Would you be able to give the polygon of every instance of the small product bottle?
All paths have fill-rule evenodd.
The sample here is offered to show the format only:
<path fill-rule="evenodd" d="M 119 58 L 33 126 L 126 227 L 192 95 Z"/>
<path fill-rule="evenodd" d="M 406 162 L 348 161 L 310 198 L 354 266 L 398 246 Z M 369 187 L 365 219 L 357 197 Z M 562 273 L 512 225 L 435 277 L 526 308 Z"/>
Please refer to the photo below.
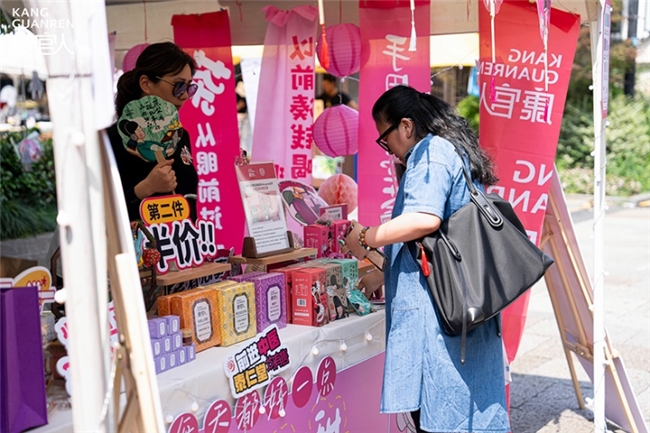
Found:
<path fill-rule="evenodd" d="M 193 341 L 192 340 L 192 333 L 191 329 L 183 329 L 181 330 L 182 334 L 182 342 L 183 346 L 191 345 Z"/>

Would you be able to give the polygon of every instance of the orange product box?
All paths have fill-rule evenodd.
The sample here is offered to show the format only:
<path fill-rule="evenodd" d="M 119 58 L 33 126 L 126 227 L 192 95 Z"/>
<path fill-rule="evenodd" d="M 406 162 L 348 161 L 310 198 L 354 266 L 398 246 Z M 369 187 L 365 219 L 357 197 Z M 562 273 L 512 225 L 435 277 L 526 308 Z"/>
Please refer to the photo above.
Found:
<path fill-rule="evenodd" d="M 257 334 L 256 310 L 255 295 L 255 285 L 251 282 L 245 282 L 224 286 L 216 289 L 218 304 L 218 325 L 222 339 L 221 346 L 229 346 L 253 337 Z"/>
<path fill-rule="evenodd" d="M 161 317 L 171 315 L 171 299 L 176 296 L 177 296 L 184 292 L 178 292 L 169 295 L 161 296 L 157 297 L 157 303 L 158 317 Z M 217 288 L 221 287 L 225 285 L 229 285 L 236 284 L 229 280 L 225 280 L 205 286 L 201 286 L 189 290 L 197 290 L 209 288 Z"/>
<path fill-rule="evenodd" d="M 171 295 L 159 296 L 156 301 L 157 303 L 158 317 L 161 317 L 171 315 L 171 307 L 170 303 L 171 299 L 174 295 L 174 294 Z"/>
<path fill-rule="evenodd" d="M 295 270 L 292 274 L 292 310 L 293 316 L 292 323 L 297 325 L 318 326 L 322 326 L 328 322 L 328 303 L 326 285 L 326 271 L 321 268 L 311 267 L 313 268 L 302 268 Z"/>
<path fill-rule="evenodd" d="M 170 305 L 171 314 L 179 316 L 181 329 L 188 329 L 192 331 L 192 338 L 198 352 L 217 345 L 221 344 L 221 333 L 218 324 L 217 289 L 200 288 L 185 291 L 172 295 L 169 303 Z"/>

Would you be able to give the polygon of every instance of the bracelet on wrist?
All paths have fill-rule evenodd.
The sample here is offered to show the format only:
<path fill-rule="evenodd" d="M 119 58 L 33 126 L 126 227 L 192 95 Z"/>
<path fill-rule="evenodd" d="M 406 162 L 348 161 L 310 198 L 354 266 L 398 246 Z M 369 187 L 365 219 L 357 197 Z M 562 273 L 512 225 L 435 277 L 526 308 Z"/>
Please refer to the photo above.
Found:
<path fill-rule="evenodd" d="M 372 248 L 366 243 L 366 232 L 371 228 L 367 226 L 366 226 L 359 232 L 358 239 L 360 246 L 369 252 Z"/>

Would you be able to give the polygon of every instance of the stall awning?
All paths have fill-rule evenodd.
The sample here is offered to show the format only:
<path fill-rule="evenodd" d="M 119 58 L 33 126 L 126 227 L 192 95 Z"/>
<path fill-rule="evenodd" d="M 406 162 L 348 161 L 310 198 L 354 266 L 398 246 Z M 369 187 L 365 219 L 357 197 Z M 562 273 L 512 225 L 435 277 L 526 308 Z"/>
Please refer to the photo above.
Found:
<path fill-rule="evenodd" d="M 464 34 L 442 35 L 430 36 L 430 51 L 431 67 L 464 66 L 474 66 L 479 53 L 479 40 L 478 33 L 462 33 Z M 232 46 L 233 57 L 235 64 L 239 63 L 242 58 L 261 58 L 263 54 L 263 45 Z M 317 64 L 317 72 L 326 72 Z"/>

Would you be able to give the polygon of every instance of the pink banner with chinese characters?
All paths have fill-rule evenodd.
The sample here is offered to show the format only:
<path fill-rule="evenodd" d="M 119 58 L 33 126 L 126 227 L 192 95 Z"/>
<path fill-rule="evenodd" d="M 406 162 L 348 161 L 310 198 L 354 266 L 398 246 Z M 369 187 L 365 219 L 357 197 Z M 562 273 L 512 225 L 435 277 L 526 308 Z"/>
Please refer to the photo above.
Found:
<path fill-rule="evenodd" d="M 415 431 L 409 414 L 383 415 L 379 413 L 381 390 L 381 377 L 385 355 L 381 354 L 337 373 L 335 362 L 331 357 L 324 357 L 315 371 L 306 366 L 299 367 L 289 383 L 283 377 L 275 377 L 263 391 L 253 391 L 237 400 L 233 409 L 225 400 L 218 400 L 212 403 L 205 414 L 198 418 L 189 412 L 178 415 L 170 426 L 168 433 L 182 433 L 184 428 L 192 428 L 196 431 L 207 433 L 248 432 L 252 433 L 281 432 L 384 432 L 388 431 L 403 432 Z"/>
<path fill-rule="evenodd" d="M 313 108 L 314 104 L 314 74 L 316 49 L 315 45 L 317 29 L 317 9 L 313 6 L 300 6 L 287 11 L 280 10 L 273 6 L 263 8 L 268 25 L 264 45 L 264 55 L 261 68 L 257 109 L 254 127 L 252 157 L 253 161 L 273 161 L 276 166 L 276 173 L 279 180 L 287 179 L 296 180 L 311 185 Z"/>
<path fill-rule="evenodd" d="M 232 57 L 229 19 L 227 11 L 195 15 L 173 15 L 174 41 L 193 57 L 198 65 L 193 79 L 198 86 L 196 94 L 184 104 L 180 111 L 181 122 L 192 138 L 192 152 L 199 179 L 197 195 L 197 218 L 214 222 L 215 238 L 218 248 L 234 248 L 237 253 L 241 252 L 245 223 L 243 207 L 240 200 L 227 200 L 239 190 L 235 173 L 235 158 L 239 156 L 239 142 L 234 73 Z"/>
<path fill-rule="evenodd" d="M 385 91 L 397 85 L 405 84 L 424 92 L 430 92 L 430 59 L 429 44 L 430 22 L 429 1 L 415 1 L 415 23 L 417 35 L 416 51 L 409 51 L 411 28 L 410 2 L 403 0 L 364 0 L 359 2 L 360 24 L 362 45 L 359 96 L 359 156 L 358 171 L 359 201 L 359 221 L 365 225 L 375 225 L 380 223 L 381 215 L 390 217 L 396 196 L 397 186 L 393 171 L 393 159 L 374 142 L 378 135 L 371 113 L 373 104 Z"/>
<path fill-rule="evenodd" d="M 533 242 L 539 245 L 556 151 L 580 24 L 580 16 L 552 9 L 549 32 L 548 63 L 548 92 L 545 88 L 545 52 L 539 34 L 538 14 L 535 4 L 517 1 L 504 1 L 495 19 L 496 62 L 492 63 L 490 13 L 481 5 L 479 9 L 480 53 L 479 71 L 481 91 L 480 108 L 480 144 L 493 156 L 500 181 L 498 185 L 490 187 L 487 191 L 497 193 L 511 202 Z M 503 311 L 504 341 L 509 361 L 515 358 L 524 328 L 529 296 L 529 292 Z"/>

